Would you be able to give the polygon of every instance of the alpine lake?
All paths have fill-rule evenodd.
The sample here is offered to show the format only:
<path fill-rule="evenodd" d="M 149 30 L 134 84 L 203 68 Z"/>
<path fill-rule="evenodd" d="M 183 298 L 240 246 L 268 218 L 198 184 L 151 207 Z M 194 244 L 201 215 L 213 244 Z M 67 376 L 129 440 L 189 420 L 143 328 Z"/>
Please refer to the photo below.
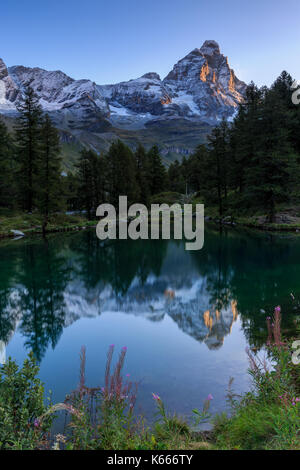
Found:
<path fill-rule="evenodd" d="M 45 384 L 46 393 L 51 389 L 53 402 L 63 401 L 65 396 L 77 387 L 79 380 L 79 354 L 83 344 L 87 348 L 86 380 L 88 386 L 103 386 L 107 351 L 111 343 L 115 345 L 114 361 L 122 347 L 128 347 L 123 374 L 138 382 L 137 411 L 150 419 L 155 409 L 152 392 L 159 394 L 168 409 L 190 419 L 193 407 L 201 409 L 207 395 L 212 394 L 211 413 L 227 409 L 226 392 L 230 378 L 234 378 L 233 391 L 238 394 L 245 392 L 250 388 L 246 347 L 263 356 L 267 339 L 266 317 L 271 315 L 276 304 L 282 307 L 282 329 L 288 335 L 294 335 L 300 312 L 300 238 L 294 234 L 274 234 L 227 228 L 206 224 L 204 247 L 198 251 L 185 251 L 185 241 L 173 240 L 121 240 L 102 242 L 98 240 L 94 229 L 70 233 L 49 235 L 46 239 L 35 237 L 0 242 L 0 361 L 10 356 L 20 364 L 32 350 L 40 366 L 40 377 Z"/>

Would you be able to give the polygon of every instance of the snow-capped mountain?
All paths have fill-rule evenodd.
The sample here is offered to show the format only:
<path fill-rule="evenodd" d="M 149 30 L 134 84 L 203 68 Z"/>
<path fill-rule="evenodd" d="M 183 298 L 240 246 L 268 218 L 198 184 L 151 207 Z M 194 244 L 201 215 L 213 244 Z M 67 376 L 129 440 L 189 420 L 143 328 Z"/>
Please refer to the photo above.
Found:
<path fill-rule="evenodd" d="M 192 123 L 214 125 L 223 117 L 230 118 L 235 112 L 239 103 L 243 101 L 246 85 L 238 79 L 229 65 L 228 60 L 220 51 L 219 46 L 215 41 L 205 41 L 200 49 L 195 49 L 177 63 L 163 81 L 157 73 L 147 73 L 139 78 L 111 85 L 99 85 L 89 80 L 75 80 L 60 71 L 48 71 L 38 68 L 30 68 L 22 66 L 7 67 L 0 58 L 0 113 L 10 115 L 16 114 L 16 106 L 25 86 L 30 85 L 39 97 L 41 106 L 50 114 L 60 130 L 69 132 L 79 138 L 80 131 L 100 134 L 104 140 L 118 133 L 118 129 L 133 131 L 142 130 L 151 132 L 159 125 L 176 126 L 176 122 L 184 120 L 190 132 Z M 93 137 L 93 146 L 97 148 L 101 144 Z M 85 134 L 85 141 L 89 140 Z"/>
<path fill-rule="evenodd" d="M 11 100 L 16 106 L 25 86 L 30 85 L 34 90 L 40 99 L 40 104 L 45 111 L 52 115 L 59 127 L 81 128 L 87 125 L 92 129 L 93 125 L 97 125 L 97 122 L 109 117 L 110 112 L 108 102 L 102 95 L 97 85 L 89 80 L 75 80 L 69 77 L 61 71 L 48 71 L 38 68 L 29 68 L 21 66 L 14 66 L 7 69 L 8 78 L 18 92 L 11 98 L 7 96 L 6 103 L 7 109 L 11 111 Z M 2 60 L 2 68 L 5 72 L 5 67 Z M 0 103 L 0 112 L 2 111 Z"/>
<path fill-rule="evenodd" d="M 164 85 L 168 91 L 171 98 L 167 106 L 176 108 L 177 112 L 189 117 L 198 117 L 198 119 L 210 119 L 215 121 L 223 117 L 228 117 L 232 115 L 237 105 L 243 101 L 246 85 L 236 78 L 234 71 L 229 67 L 228 60 L 225 56 L 220 53 L 219 45 L 214 41 L 206 41 L 200 49 L 195 49 L 177 63 L 172 70 L 163 81 Z"/>

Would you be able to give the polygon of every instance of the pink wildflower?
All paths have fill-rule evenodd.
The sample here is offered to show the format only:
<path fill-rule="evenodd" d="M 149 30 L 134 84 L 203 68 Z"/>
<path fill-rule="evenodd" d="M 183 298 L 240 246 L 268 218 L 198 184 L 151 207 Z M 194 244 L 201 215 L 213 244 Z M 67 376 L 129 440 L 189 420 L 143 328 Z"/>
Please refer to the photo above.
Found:
<path fill-rule="evenodd" d="M 153 399 L 157 401 L 161 400 L 160 399 L 160 397 L 156 394 L 152 393 Z"/>

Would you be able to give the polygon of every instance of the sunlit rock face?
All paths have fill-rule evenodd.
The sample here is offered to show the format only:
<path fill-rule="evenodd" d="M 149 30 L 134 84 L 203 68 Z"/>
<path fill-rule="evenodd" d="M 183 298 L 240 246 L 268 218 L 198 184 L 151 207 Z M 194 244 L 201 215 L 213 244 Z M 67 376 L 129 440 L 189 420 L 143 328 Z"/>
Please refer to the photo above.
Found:
<path fill-rule="evenodd" d="M 223 117 L 229 117 L 233 114 L 235 109 L 243 100 L 246 84 L 237 79 L 233 70 L 230 68 L 227 57 L 220 53 L 219 45 L 214 41 L 205 41 L 203 45 L 200 49 L 196 48 L 185 57 L 178 62 L 164 80 L 163 82 L 172 97 L 172 105 L 182 107 L 187 105 L 186 113 L 199 118 L 211 120 L 218 120 Z"/>
<path fill-rule="evenodd" d="M 133 112 L 136 116 L 136 119 L 145 117 L 145 113 L 148 113 L 148 120 L 155 119 L 168 119 L 183 118 L 198 121 L 206 121 L 214 123 L 224 117 L 228 118 L 233 115 L 239 103 L 243 102 L 246 84 L 237 79 L 234 72 L 229 65 L 227 57 L 220 53 L 219 45 L 214 41 L 206 41 L 200 49 L 195 49 L 177 63 L 165 79 L 161 80 L 157 73 L 148 73 L 138 79 L 114 85 L 100 87 L 102 92 L 108 99 L 112 112 L 111 116 L 116 124 L 119 117 L 128 115 L 128 119 L 133 119 Z"/>
<path fill-rule="evenodd" d="M 163 81 L 156 72 L 147 73 L 139 78 L 111 85 L 99 85 L 89 80 L 75 80 L 60 71 L 47 71 L 42 69 L 17 66 L 8 68 L 0 58 L 0 113 L 14 112 L 24 86 L 31 86 L 38 96 L 43 109 L 52 115 L 55 122 L 61 129 L 83 129 L 93 131 L 107 131 L 112 126 L 131 129 L 143 128 L 149 122 L 158 120 L 183 119 L 215 123 L 223 117 L 228 118 L 233 115 L 239 103 L 243 101 L 246 85 L 238 79 L 228 63 L 227 57 L 221 54 L 219 46 L 215 41 L 205 41 L 200 49 L 196 48 L 178 62 Z"/>

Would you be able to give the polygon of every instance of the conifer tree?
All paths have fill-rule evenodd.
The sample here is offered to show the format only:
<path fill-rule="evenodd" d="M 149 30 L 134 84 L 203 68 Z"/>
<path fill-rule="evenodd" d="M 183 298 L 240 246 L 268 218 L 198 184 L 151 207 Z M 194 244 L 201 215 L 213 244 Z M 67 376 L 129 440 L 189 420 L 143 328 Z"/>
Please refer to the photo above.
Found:
<path fill-rule="evenodd" d="M 59 139 L 59 135 L 57 130 L 52 124 L 47 113 L 42 121 L 42 125 L 40 131 L 40 141 L 39 152 L 37 160 L 36 193 L 36 201 L 38 209 L 43 216 L 43 234 L 45 234 L 50 214 L 60 210 L 63 208 L 63 198 L 61 180 L 61 161 Z"/>
<path fill-rule="evenodd" d="M 42 113 L 38 98 L 31 87 L 27 87 L 17 107 L 19 114 L 15 130 L 17 166 L 16 180 L 18 188 L 19 196 L 22 208 L 30 213 L 33 210 L 36 193 L 36 186 L 37 164 L 40 147 L 40 129 Z"/>
<path fill-rule="evenodd" d="M 286 108 L 284 102 L 280 97 L 280 93 L 275 87 L 270 90 L 265 90 L 263 102 L 260 105 L 257 115 L 257 120 L 259 129 L 256 133 L 255 144 L 255 151 L 252 158 L 251 165 L 247 171 L 247 188 L 248 200 L 254 206 L 262 207 L 266 210 L 269 222 L 274 222 L 275 211 L 276 203 L 286 200 L 288 200 L 288 189 L 290 181 L 290 167 L 293 163 L 294 158 L 289 136 L 290 132 L 288 126 L 282 122 L 282 118 L 286 113 Z"/>
<path fill-rule="evenodd" d="M 119 140 L 116 142 L 112 143 L 110 148 L 106 157 L 107 181 L 107 186 L 110 202 L 117 207 L 119 200 L 119 196 L 127 196 L 129 204 L 136 202 L 139 195 L 139 189 L 136 176 L 136 163 L 134 155 L 130 148 Z"/>
<path fill-rule="evenodd" d="M 6 126 L 0 118 L 0 206 L 7 207 L 12 207 L 14 203 L 15 192 L 13 174 L 14 170 L 12 154 L 13 150 L 12 140 L 9 134 Z"/>
<path fill-rule="evenodd" d="M 149 183 L 149 163 L 147 154 L 144 147 L 141 145 L 139 145 L 135 152 L 136 168 L 136 179 L 138 187 L 139 192 L 138 197 L 139 201 L 147 206 L 149 203 L 150 190 Z"/>
<path fill-rule="evenodd" d="M 78 175 L 74 172 L 68 172 L 66 176 L 66 177 L 63 178 L 63 191 L 64 191 L 67 208 L 69 211 L 73 211 L 80 210 L 80 204 L 78 199 L 79 189 L 78 190 L 79 184 L 79 180 Z"/>
<path fill-rule="evenodd" d="M 172 191 L 177 192 L 182 194 L 185 193 L 186 187 L 183 169 L 178 160 L 175 160 L 169 167 L 168 171 L 169 181 L 169 189 Z"/>
<path fill-rule="evenodd" d="M 149 165 L 150 187 L 150 191 L 151 195 L 157 194 L 163 192 L 167 190 L 167 175 L 166 170 L 163 164 L 160 156 L 159 151 L 157 146 L 153 146 L 148 153 Z"/>
<path fill-rule="evenodd" d="M 90 162 L 90 156 L 89 151 L 84 149 L 81 152 L 79 160 L 76 166 L 78 171 L 77 175 L 78 179 L 78 199 L 81 209 L 85 210 L 87 214 L 87 218 L 91 219 L 92 212 L 93 206 L 93 197 L 92 176 L 93 178 Z"/>
<path fill-rule="evenodd" d="M 245 102 L 240 105 L 238 112 L 230 132 L 230 150 L 233 158 L 232 165 L 232 174 L 233 184 L 242 195 L 244 193 L 248 168 L 252 166 L 253 158 L 257 149 L 258 142 L 257 137 L 258 133 L 260 133 L 259 112 L 259 107 L 263 96 L 264 90 L 259 90 L 257 86 L 252 81 L 247 88 Z"/>
<path fill-rule="evenodd" d="M 202 144 L 197 147 L 195 151 L 188 160 L 188 173 L 189 183 L 192 190 L 198 192 L 200 191 L 203 195 L 207 189 L 209 190 L 210 185 L 208 184 L 210 176 L 210 165 L 208 152 L 207 145 Z"/>
<path fill-rule="evenodd" d="M 228 133 L 229 129 L 227 123 L 224 119 L 219 127 L 218 125 L 212 132 L 208 139 L 210 154 L 210 166 L 211 170 L 208 176 L 209 185 L 217 191 L 217 198 L 219 210 L 219 215 L 222 216 L 226 206 L 228 191 L 228 185 L 229 181 L 228 177 L 229 157 L 228 139 L 229 135 Z"/>
<path fill-rule="evenodd" d="M 79 161 L 77 165 L 77 177 L 78 181 L 77 185 L 78 197 L 77 197 L 80 208 L 84 209 L 86 212 L 89 220 L 96 215 L 96 208 L 103 202 L 105 197 L 104 193 L 105 173 L 105 162 L 102 156 L 97 155 L 93 150 L 84 149 L 81 153 Z"/>

